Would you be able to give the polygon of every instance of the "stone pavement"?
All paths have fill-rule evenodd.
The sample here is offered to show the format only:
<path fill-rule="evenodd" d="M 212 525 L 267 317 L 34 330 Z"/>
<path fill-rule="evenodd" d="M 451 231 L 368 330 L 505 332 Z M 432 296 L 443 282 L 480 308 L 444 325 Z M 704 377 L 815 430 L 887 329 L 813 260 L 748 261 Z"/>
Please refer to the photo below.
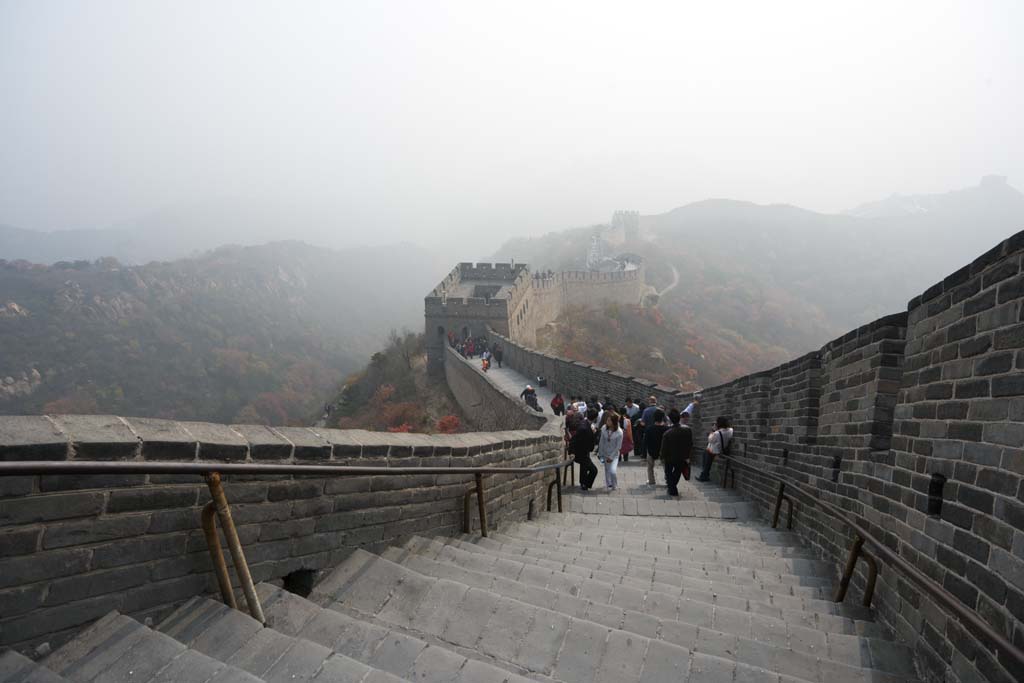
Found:
<path fill-rule="evenodd" d="M 655 477 L 658 484 L 654 487 L 647 486 L 646 466 L 643 460 L 634 456 L 628 461 L 621 461 L 618 470 L 619 487 L 615 492 L 604 488 L 603 464 L 592 458 L 599 471 L 592 491 L 584 492 L 576 486 L 563 488 L 564 505 L 567 511 L 591 514 L 711 518 L 716 519 L 751 519 L 755 513 L 752 505 L 734 492 L 721 489 L 716 483 L 701 484 L 694 481 L 679 481 L 679 498 L 668 497 L 661 461 L 655 465 Z M 486 375 L 502 390 L 517 401 L 521 401 L 519 394 L 528 383 L 534 386 L 545 415 L 554 418 L 549 405 L 554 393 L 537 385 L 536 378 L 529 378 L 506 366 L 502 368 L 492 367 Z M 470 361 L 481 372 L 479 359 Z M 574 467 L 578 481 L 578 467 Z"/>

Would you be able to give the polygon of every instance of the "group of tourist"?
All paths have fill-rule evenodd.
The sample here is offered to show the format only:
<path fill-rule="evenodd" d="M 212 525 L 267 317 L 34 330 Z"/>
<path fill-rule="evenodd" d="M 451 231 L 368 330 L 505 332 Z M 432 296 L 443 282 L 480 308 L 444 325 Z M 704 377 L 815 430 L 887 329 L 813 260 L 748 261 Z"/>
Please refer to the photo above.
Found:
<path fill-rule="evenodd" d="M 474 359 L 479 355 L 482 361 L 481 366 L 484 373 L 490 368 L 492 362 L 496 362 L 499 368 L 502 368 L 503 348 L 500 342 L 491 345 L 485 337 L 474 337 L 470 336 L 460 339 L 450 330 L 447 335 L 450 346 L 456 350 L 463 358 Z"/>
<path fill-rule="evenodd" d="M 694 439 L 690 423 L 699 409 L 699 398 L 695 398 L 683 411 L 673 408 L 666 412 L 653 395 L 643 408 L 628 397 L 622 407 L 615 406 L 608 397 L 601 401 L 595 396 L 586 401 L 581 396 L 571 396 L 568 403 L 560 393 L 550 402 L 555 415 L 565 415 L 564 431 L 567 451 L 580 467 L 580 488 L 584 491 L 592 490 L 598 471 L 591 458 L 593 453 L 604 467 L 606 488 L 613 491 L 618 487 L 617 470 L 620 461 L 628 461 L 631 454 L 644 459 L 647 469 L 647 486 L 656 487 L 655 463 L 660 459 L 669 496 L 679 496 L 678 483 L 681 478 L 690 479 Z M 714 456 L 730 453 L 734 433 L 727 417 L 717 417 L 714 430 L 709 433 L 703 456 L 702 469 L 696 481 L 708 482 Z M 521 395 L 529 402 L 528 394 L 532 394 L 532 407 L 536 409 L 536 395 L 530 386 Z"/>

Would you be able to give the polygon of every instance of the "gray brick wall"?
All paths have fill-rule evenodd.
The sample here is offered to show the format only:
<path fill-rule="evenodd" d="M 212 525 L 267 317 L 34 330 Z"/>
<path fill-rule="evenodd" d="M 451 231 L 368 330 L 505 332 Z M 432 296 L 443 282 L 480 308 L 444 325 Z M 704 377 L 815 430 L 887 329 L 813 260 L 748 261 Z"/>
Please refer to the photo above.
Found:
<path fill-rule="evenodd" d="M 0 647 L 28 649 L 45 640 L 56 646 L 89 622 L 115 608 L 138 617 L 158 619 L 191 596 L 217 590 L 198 515 L 210 496 L 201 478 L 195 475 L 59 476 L 0 478 Z M 560 438 L 536 431 L 510 431 L 442 436 L 178 422 L 107 416 L 0 417 L 0 460 L 100 459 L 251 462 L 391 466 L 527 466 L 557 462 L 563 453 Z M 377 548 L 402 541 L 413 534 L 460 534 L 463 495 L 472 485 L 472 475 L 432 476 L 293 478 L 258 476 L 224 476 L 226 492 L 255 580 L 277 580 L 300 568 L 319 570 L 336 565 L 356 547 Z M 531 498 L 539 511 L 551 475 L 504 475 L 485 478 L 490 523 L 525 519 Z"/>
<path fill-rule="evenodd" d="M 817 490 L 822 498 L 855 515 L 883 542 L 939 583 L 1020 647 L 1024 647 L 1024 258 L 1024 233 L 1016 234 L 911 301 L 906 311 L 867 324 L 792 362 L 703 391 L 701 426 L 706 429 L 718 414 L 731 416 L 739 442 L 734 452 L 764 471 L 777 472 Z M 1016 670 L 894 571 L 882 566 L 873 604 L 881 621 L 914 647 L 930 680 L 970 681 L 1024 681 L 1024 671 Z M 666 405 L 683 405 L 689 396 L 605 369 L 545 355 L 496 335 L 505 346 L 507 363 L 530 376 L 543 375 L 562 393 L 637 398 L 653 393 Z M 834 561 L 837 579 L 852 539 L 845 527 L 798 503 L 794 527 L 823 558 Z M 767 515 L 772 510 L 777 489 L 766 477 L 743 472 L 736 484 Z M 933 473 L 947 477 L 941 515 L 928 515 L 928 487 Z M 847 600 L 858 600 L 866 582 L 862 564 Z"/>

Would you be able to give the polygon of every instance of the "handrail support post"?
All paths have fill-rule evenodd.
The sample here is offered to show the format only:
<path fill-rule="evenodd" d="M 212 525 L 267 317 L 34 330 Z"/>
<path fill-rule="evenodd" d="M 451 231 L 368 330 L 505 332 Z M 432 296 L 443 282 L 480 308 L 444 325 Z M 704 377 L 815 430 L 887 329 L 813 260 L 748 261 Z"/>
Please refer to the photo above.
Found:
<path fill-rule="evenodd" d="M 773 529 L 777 527 L 781 510 L 781 507 L 784 496 L 785 486 L 785 482 L 780 482 L 771 526 Z"/>
<path fill-rule="evenodd" d="M 480 532 L 482 537 L 487 537 L 487 527 L 486 504 L 484 497 L 484 491 L 482 475 L 481 473 L 474 474 L 480 522 Z"/>
<path fill-rule="evenodd" d="M 214 568 L 218 584 L 224 603 L 233 609 L 237 609 L 237 602 L 232 587 L 230 577 L 216 527 L 216 517 L 217 513 L 215 504 L 211 501 L 203 509 L 201 516 L 201 524 Z"/>
<path fill-rule="evenodd" d="M 220 476 L 219 472 L 209 472 L 205 476 L 228 547 L 248 605 L 251 616 L 262 624 L 266 622 L 243 551 L 231 514 Z"/>

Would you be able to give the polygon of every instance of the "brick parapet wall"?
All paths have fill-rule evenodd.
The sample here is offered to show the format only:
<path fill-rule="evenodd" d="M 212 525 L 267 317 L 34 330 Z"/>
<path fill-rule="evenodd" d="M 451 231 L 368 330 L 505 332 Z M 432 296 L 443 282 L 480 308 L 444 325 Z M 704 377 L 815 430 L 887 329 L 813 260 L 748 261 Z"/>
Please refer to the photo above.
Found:
<path fill-rule="evenodd" d="M 824 499 L 856 516 L 876 537 L 942 585 L 1020 647 L 1024 647 L 1024 317 L 1024 233 L 1016 234 L 911 301 L 906 312 L 887 316 L 855 330 L 794 361 L 702 392 L 700 443 L 716 415 L 730 415 L 737 434 L 735 453 L 764 472 L 774 472 L 804 484 Z M 914 647 L 929 680 L 990 681 L 1024 680 L 1024 673 L 999 660 L 975 637 L 898 574 L 882 566 L 873 604 L 881 621 Z M 567 394 L 610 396 L 616 401 L 654 394 L 664 406 L 683 406 L 691 397 L 640 379 L 542 353 L 492 333 L 505 346 L 508 365 L 530 376 L 544 375 L 554 390 Z M 834 561 L 837 578 L 853 538 L 842 525 L 798 501 L 794 527 L 822 557 Z M 737 487 L 767 515 L 773 509 L 777 488 L 766 476 L 745 472 L 737 476 Z M 928 487 L 932 473 L 947 476 L 941 515 L 927 515 Z M 865 589 L 863 564 L 855 574 L 852 594 Z"/>
<path fill-rule="evenodd" d="M 210 494 L 197 475 L 38 476 L 0 478 L 0 648 L 12 646 L 26 651 L 44 640 L 56 647 L 87 623 L 114 609 L 139 617 L 158 619 L 191 596 L 217 590 L 198 517 Z M 101 460 L 201 462 L 250 462 L 408 467 L 431 466 L 531 466 L 559 461 L 563 446 L 558 436 L 523 430 L 443 436 L 180 422 L 108 416 L 0 417 L 0 460 Z M 332 568 L 357 547 L 373 549 L 402 542 L 412 534 L 451 535 L 462 532 L 462 496 L 472 485 L 472 475 L 339 477 L 234 476 L 224 476 L 226 492 L 255 580 L 279 580 L 296 570 Z M 494 524 L 525 519 L 532 500 L 538 511 L 546 493 L 546 477 L 540 474 L 486 476 L 488 518 Z"/>
<path fill-rule="evenodd" d="M 484 430 L 503 428 L 527 429 L 560 436 L 562 428 L 560 422 L 550 412 L 538 413 L 508 394 L 493 381 L 491 377 L 479 371 L 479 363 L 462 357 L 449 346 L 445 356 L 445 375 L 447 384 L 464 414 L 475 429 Z"/>

